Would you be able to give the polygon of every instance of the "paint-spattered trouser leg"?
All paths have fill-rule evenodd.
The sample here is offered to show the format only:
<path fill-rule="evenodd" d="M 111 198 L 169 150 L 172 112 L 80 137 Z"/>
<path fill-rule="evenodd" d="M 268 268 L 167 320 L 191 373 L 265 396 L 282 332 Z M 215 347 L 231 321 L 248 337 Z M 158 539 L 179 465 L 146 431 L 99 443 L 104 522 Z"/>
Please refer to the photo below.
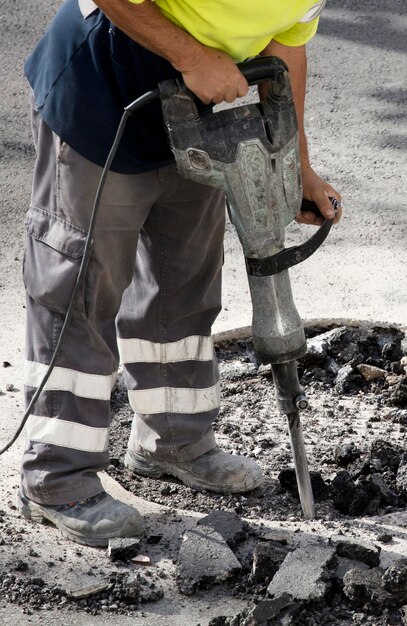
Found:
<path fill-rule="evenodd" d="M 87 277 L 75 303 L 75 312 L 54 370 L 27 423 L 29 439 L 22 466 L 22 487 L 27 496 L 42 503 L 60 504 L 92 496 L 102 490 L 97 471 L 108 465 L 109 402 L 112 383 L 118 363 L 116 320 L 124 290 L 123 307 L 118 318 L 120 344 L 129 384 L 131 401 L 137 412 L 130 446 L 164 458 L 193 458 L 214 446 L 211 428 L 218 406 L 218 377 L 210 336 L 211 325 L 220 308 L 220 278 L 224 221 L 223 197 L 220 192 L 182 179 L 170 166 L 132 177 L 110 172 L 102 199 Z M 61 142 L 34 113 L 33 127 L 37 150 L 32 201 L 27 217 L 27 236 L 24 272 L 27 294 L 26 399 L 30 401 L 52 357 L 82 257 L 93 201 L 101 170 Z"/>

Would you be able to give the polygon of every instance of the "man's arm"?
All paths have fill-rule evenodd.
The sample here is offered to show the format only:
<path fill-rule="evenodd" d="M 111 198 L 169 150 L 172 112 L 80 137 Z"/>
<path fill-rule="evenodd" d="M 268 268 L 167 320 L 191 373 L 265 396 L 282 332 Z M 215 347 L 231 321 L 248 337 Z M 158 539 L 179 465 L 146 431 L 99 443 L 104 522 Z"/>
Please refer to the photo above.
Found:
<path fill-rule="evenodd" d="M 218 103 L 223 101 L 232 102 L 238 97 L 246 95 L 248 88 L 247 82 L 236 66 L 232 59 L 224 52 L 201 45 L 196 39 L 167 19 L 151 0 L 146 0 L 140 4 L 134 4 L 126 0 L 95 0 L 96 4 L 117 27 L 142 46 L 167 59 L 176 69 L 182 73 L 185 84 L 194 93 L 206 104 L 210 102 Z"/>
<path fill-rule="evenodd" d="M 289 47 L 273 40 L 261 54 L 265 56 L 275 55 L 281 58 L 288 65 L 298 125 L 300 156 L 304 198 L 315 201 L 325 218 L 333 217 L 332 205 L 327 197 L 331 196 L 341 201 L 341 196 L 334 188 L 316 174 L 310 164 L 304 125 L 304 112 L 306 88 L 307 60 L 305 46 Z M 315 217 L 311 212 L 304 212 L 298 216 L 297 221 L 305 223 L 320 223 L 321 219 Z M 259 86 L 260 97 L 265 97 L 267 93 L 267 84 Z M 340 209 L 335 216 L 335 224 L 339 221 L 341 214 Z"/>

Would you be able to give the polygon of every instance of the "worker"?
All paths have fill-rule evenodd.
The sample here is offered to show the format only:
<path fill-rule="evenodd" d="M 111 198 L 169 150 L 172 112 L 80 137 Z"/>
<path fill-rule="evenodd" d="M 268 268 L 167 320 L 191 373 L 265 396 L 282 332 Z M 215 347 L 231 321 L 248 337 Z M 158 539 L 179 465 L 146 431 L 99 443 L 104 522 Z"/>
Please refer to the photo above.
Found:
<path fill-rule="evenodd" d="M 18 507 L 25 517 L 34 521 L 49 520 L 69 539 L 87 545 L 106 545 L 110 537 L 136 536 L 145 530 L 140 512 L 105 493 L 98 473 L 108 466 L 110 396 L 119 362 L 123 367 L 134 418 L 124 463 L 131 473 L 156 478 L 171 474 L 193 489 L 227 493 L 243 493 L 263 485 L 262 469 L 251 457 L 228 454 L 218 448 L 212 427 L 219 410 L 219 377 L 210 330 L 221 308 L 221 275 L 225 213 L 223 191 L 183 179 L 176 170 L 165 132 L 159 101 L 154 101 L 130 117 L 104 188 L 86 275 L 75 302 L 73 315 L 54 369 L 27 422 L 28 442 L 23 458 Z M 340 195 L 314 172 L 309 161 L 303 121 L 306 78 L 306 44 L 314 35 L 325 0 L 253 0 L 249 3 L 237 0 L 66 0 L 25 64 L 25 72 L 31 87 L 32 124 L 36 155 L 32 197 L 28 213 L 24 269 L 27 303 L 25 391 L 28 403 L 38 387 L 53 355 L 82 259 L 96 189 L 124 107 L 165 79 L 180 77 L 204 105 L 232 101 L 248 94 L 248 84 L 234 63 L 259 54 L 280 56 L 289 67 L 298 122 L 304 196 L 316 202 L 325 218 L 334 217 L 329 195 L 340 200 Z M 317 223 L 318 218 L 307 212 L 297 219 L 306 223 Z"/>

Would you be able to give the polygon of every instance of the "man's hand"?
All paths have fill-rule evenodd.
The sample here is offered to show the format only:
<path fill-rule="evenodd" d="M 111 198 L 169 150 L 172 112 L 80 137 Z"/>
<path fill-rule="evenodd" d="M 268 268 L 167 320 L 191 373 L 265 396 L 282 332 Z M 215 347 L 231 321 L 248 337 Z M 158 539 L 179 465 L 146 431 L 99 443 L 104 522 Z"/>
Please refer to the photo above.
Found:
<path fill-rule="evenodd" d="M 222 51 L 202 46 L 195 58 L 177 68 L 181 71 L 185 84 L 203 103 L 208 104 L 212 102 L 216 104 L 225 101 L 231 103 L 237 98 L 245 96 L 248 92 L 249 87 L 247 81 L 238 69 L 231 57 Z"/>
<path fill-rule="evenodd" d="M 328 197 L 336 198 L 341 204 L 341 196 L 332 186 L 318 176 L 310 166 L 302 171 L 303 197 L 316 203 L 324 218 L 330 219 L 334 217 L 334 224 L 338 223 L 341 218 L 342 212 L 342 207 L 335 213 Z M 319 217 L 308 211 L 304 211 L 299 213 L 295 218 L 298 223 L 318 225 L 323 222 L 323 218 Z"/>

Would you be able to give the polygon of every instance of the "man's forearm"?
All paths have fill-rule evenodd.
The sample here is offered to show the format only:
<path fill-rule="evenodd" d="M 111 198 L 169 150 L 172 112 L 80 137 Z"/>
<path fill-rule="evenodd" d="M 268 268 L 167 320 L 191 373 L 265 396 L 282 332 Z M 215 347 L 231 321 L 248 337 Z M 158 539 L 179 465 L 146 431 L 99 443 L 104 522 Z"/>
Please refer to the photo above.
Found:
<path fill-rule="evenodd" d="M 331 185 L 319 177 L 310 166 L 306 138 L 304 128 L 304 112 L 306 85 L 307 62 L 305 46 L 297 47 L 288 47 L 272 41 L 263 52 L 264 55 L 275 55 L 285 61 L 289 69 L 291 83 L 299 131 L 299 142 L 302 179 L 303 197 L 316 203 L 322 215 L 317 217 L 313 212 L 300 211 L 296 219 L 301 223 L 312 224 L 321 224 L 324 218 L 329 219 L 333 218 L 336 224 L 341 218 L 341 208 L 335 214 L 329 197 L 335 198 L 340 202 L 342 197 Z M 264 96 L 260 89 L 260 95 Z"/>
<path fill-rule="evenodd" d="M 181 73 L 195 63 L 201 52 L 202 47 L 196 39 L 167 19 L 151 0 L 146 0 L 140 4 L 135 4 L 125 0 L 95 0 L 95 3 L 116 26 L 134 40 L 155 53 L 165 58 Z"/>
<path fill-rule="evenodd" d="M 273 40 L 261 54 L 267 56 L 274 55 L 280 57 L 287 65 L 289 69 L 290 78 L 297 119 L 299 134 L 299 141 L 301 165 L 301 169 L 303 170 L 311 166 L 310 165 L 304 126 L 304 113 L 306 86 L 307 60 L 305 46 L 295 47 L 291 47 L 285 46 Z"/>

